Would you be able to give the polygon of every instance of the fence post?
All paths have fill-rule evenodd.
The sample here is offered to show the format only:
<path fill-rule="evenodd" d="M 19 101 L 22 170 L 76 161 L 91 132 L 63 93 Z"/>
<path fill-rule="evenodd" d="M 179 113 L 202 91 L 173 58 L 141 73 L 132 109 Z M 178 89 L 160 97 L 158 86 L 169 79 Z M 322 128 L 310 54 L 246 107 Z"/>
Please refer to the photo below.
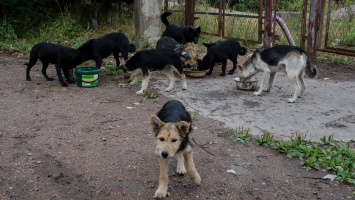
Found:
<path fill-rule="evenodd" d="M 135 33 L 135 37 L 140 47 L 146 43 L 155 43 L 160 38 L 161 32 L 161 25 L 160 16 L 161 10 L 162 0 L 147 1 L 148 0 L 134 0 L 134 15 Z"/>
<path fill-rule="evenodd" d="M 265 12 L 264 29 L 264 39 L 263 46 L 264 48 L 268 48 L 271 47 L 271 43 L 272 29 L 272 14 L 273 0 L 266 0 Z"/>
<path fill-rule="evenodd" d="M 194 12 L 195 4 L 195 0 L 187 0 L 185 3 L 185 25 L 188 26 L 193 26 L 194 24 Z"/>
<path fill-rule="evenodd" d="M 308 37 L 307 50 L 308 56 L 311 58 L 316 58 L 317 56 L 317 48 L 320 47 L 322 31 L 323 30 L 322 25 L 323 27 L 323 17 L 325 2 L 325 0 L 320 1 L 318 0 L 311 0 L 310 14 L 309 21 Z"/>

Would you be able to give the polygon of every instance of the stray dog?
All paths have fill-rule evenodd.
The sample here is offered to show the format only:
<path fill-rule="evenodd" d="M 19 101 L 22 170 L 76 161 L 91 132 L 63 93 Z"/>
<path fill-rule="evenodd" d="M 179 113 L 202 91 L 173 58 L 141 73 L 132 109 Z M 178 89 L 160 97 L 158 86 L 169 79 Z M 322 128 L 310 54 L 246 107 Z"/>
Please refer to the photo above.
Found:
<path fill-rule="evenodd" d="M 288 99 L 288 102 L 292 103 L 296 101 L 297 97 L 301 97 L 306 87 L 304 80 L 304 76 L 305 72 L 309 78 L 316 78 L 318 73 L 316 67 L 311 68 L 309 59 L 306 52 L 302 49 L 295 46 L 281 45 L 266 49 L 260 49 L 256 50 L 252 56 L 244 63 L 243 67 L 237 66 L 241 69 L 239 69 L 238 77 L 243 81 L 247 80 L 259 72 L 262 72 L 263 74 L 259 90 L 253 94 L 257 96 L 264 92 L 269 92 L 272 87 L 276 73 L 280 71 L 285 71 L 290 79 L 294 81 L 295 92 L 293 98 Z M 265 82 L 268 75 L 269 77 L 268 86 L 265 90 Z"/>
<path fill-rule="evenodd" d="M 114 57 L 116 61 L 116 67 L 118 68 L 120 67 L 119 54 L 120 52 L 125 61 L 129 60 L 128 59 L 128 52 L 135 52 L 136 48 L 134 44 L 129 44 L 129 41 L 125 34 L 120 32 L 115 32 L 103 36 L 99 38 L 95 39 L 90 39 L 77 49 L 82 53 L 85 60 L 95 60 L 96 66 L 98 68 L 100 68 L 102 64 L 102 59 L 106 58 L 113 53 Z"/>
<path fill-rule="evenodd" d="M 156 148 L 155 152 L 158 157 L 160 169 L 159 182 L 159 186 L 155 193 L 154 198 L 163 198 L 169 195 L 168 191 L 168 168 L 169 162 L 174 156 L 176 153 L 177 161 L 177 173 L 181 175 L 187 173 L 188 177 L 198 186 L 201 182 L 201 178 L 195 167 L 193 159 L 193 155 L 191 142 L 189 140 L 189 134 L 192 128 L 192 120 L 190 115 L 180 101 L 172 100 L 166 103 L 160 111 L 156 115 L 152 115 L 150 121 L 152 129 L 156 139 Z M 186 160 L 187 171 L 184 164 Z"/>
<path fill-rule="evenodd" d="M 182 82 L 182 89 L 187 89 L 186 77 L 183 71 L 183 65 L 181 61 L 180 57 L 174 50 L 170 49 L 166 49 L 162 48 L 162 49 L 143 50 L 137 53 L 133 56 L 127 61 L 125 66 L 128 71 L 133 71 L 132 76 L 130 77 L 134 78 L 130 85 L 134 85 L 138 80 L 139 77 L 143 76 L 142 86 L 140 90 L 135 93 L 142 94 L 147 88 L 151 73 L 149 70 L 163 70 L 164 73 L 168 78 L 170 82 L 168 87 L 164 90 L 168 92 L 172 90 L 175 82 L 175 78 L 174 73 L 175 72 L 181 76 Z"/>
<path fill-rule="evenodd" d="M 209 69 L 209 72 L 207 72 L 207 75 L 211 75 L 214 67 L 216 63 L 222 63 L 222 72 L 219 76 L 225 76 L 226 67 L 228 59 L 232 61 L 233 63 L 233 67 L 227 74 L 232 75 L 235 71 L 237 67 L 237 59 L 238 55 L 244 55 L 248 52 L 246 48 L 241 46 L 239 42 L 232 40 L 227 40 L 217 45 L 214 45 L 210 47 L 202 61 L 198 59 L 198 68 L 200 71 Z"/>
<path fill-rule="evenodd" d="M 68 47 L 50 43 L 38 43 L 32 47 L 30 54 L 30 58 L 29 62 L 24 64 L 27 66 L 26 71 L 26 80 L 31 81 L 30 72 L 31 68 L 35 65 L 38 59 L 42 62 L 43 66 L 42 69 L 42 73 L 48 81 L 52 81 L 55 79 L 48 77 L 46 70 L 47 70 L 49 64 L 55 64 L 56 71 L 60 82 L 63 87 L 68 87 L 68 84 L 64 82 L 61 70 L 63 72 L 64 76 L 69 83 L 75 83 L 71 74 L 70 71 L 71 70 L 84 61 L 84 60 L 81 54 L 78 50 Z"/>
<path fill-rule="evenodd" d="M 165 37 L 160 38 L 157 43 L 156 47 L 157 49 L 161 48 L 165 48 L 174 50 L 175 52 L 179 54 L 182 59 L 183 62 L 185 62 L 190 59 L 191 59 L 190 55 L 186 52 L 184 45 L 181 44 L 175 41 L 174 39 L 167 36 L 163 36 Z"/>
<path fill-rule="evenodd" d="M 223 42 L 219 40 L 218 41 L 207 43 L 202 43 L 207 49 L 208 51 L 210 47 L 221 44 Z"/>
<path fill-rule="evenodd" d="M 196 45 L 198 42 L 198 40 L 200 36 L 201 31 L 200 27 L 196 28 L 189 26 L 180 27 L 174 24 L 170 24 L 167 18 L 169 16 L 173 13 L 169 12 L 164 12 L 161 16 L 161 21 L 165 24 L 166 28 L 162 35 L 163 36 L 168 36 L 176 40 L 178 43 L 185 44 L 189 42 L 194 42 Z"/>
<path fill-rule="evenodd" d="M 192 44 L 194 43 L 187 43 L 184 45 L 186 50 L 189 55 L 190 55 L 191 59 L 186 62 L 186 65 L 188 68 L 197 69 L 197 58 L 198 60 L 196 49 L 194 45 Z"/>

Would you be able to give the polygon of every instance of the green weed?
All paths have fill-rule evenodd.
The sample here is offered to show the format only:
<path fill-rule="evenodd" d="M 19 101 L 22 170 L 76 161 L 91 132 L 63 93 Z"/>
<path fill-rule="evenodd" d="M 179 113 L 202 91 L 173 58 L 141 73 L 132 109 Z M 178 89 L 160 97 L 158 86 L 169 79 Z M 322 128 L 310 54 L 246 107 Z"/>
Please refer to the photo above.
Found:
<path fill-rule="evenodd" d="M 190 115 L 192 119 L 192 121 L 198 121 L 197 114 L 195 113 L 191 113 Z"/>
<path fill-rule="evenodd" d="M 108 75 L 115 77 L 119 75 L 123 74 L 123 70 L 122 69 L 118 69 L 116 66 L 112 65 L 106 65 L 106 71 Z"/>
<path fill-rule="evenodd" d="M 288 158 L 297 157 L 301 161 L 301 165 L 307 170 L 315 169 L 318 170 L 325 169 L 333 172 L 337 177 L 336 179 L 340 181 L 345 181 L 352 184 L 355 184 L 355 151 L 347 146 L 341 145 L 337 145 L 334 140 L 333 136 L 325 137 L 325 136 L 320 139 L 321 143 L 315 143 L 310 141 L 306 139 L 306 135 L 298 134 L 293 138 L 289 141 L 285 142 L 285 141 L 273 139 L 269 132 L 265 132 L 262 136 L 257 139 L 257 143 L 265 147 L 270 147 L 281 153 L 285 153 Z"/>
<path fill-rule="evenodd" d="M 252 139 L 252 137 L 250 133 L 248 132 L 251 130 L 247 129 L 242 128 L 244 127 L 238 127 L 240 128 L 236 129 L 235 136 L 234 134 L 233 141 L 236 142 L 243 143 L 250 142 Z"/>
<path fill-rule="evenodd" d="M 142 95 L 144 97 L 150 99 L 155 99 L 159 96 L 155 93 L 147 91 L 144 91 Z"/>

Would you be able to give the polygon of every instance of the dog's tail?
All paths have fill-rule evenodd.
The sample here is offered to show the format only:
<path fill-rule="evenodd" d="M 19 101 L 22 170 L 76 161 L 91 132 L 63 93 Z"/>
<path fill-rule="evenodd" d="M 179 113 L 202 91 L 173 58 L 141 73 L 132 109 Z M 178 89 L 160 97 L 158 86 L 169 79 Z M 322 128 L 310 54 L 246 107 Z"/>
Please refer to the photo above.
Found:
<path fill-rule="evenodd" d="M 170 12 L 164 12 L 161 16 L 161 21 L 166 25 L 164 26 L 168 26 L 170 24 L 167 18 L 169 16 L 173 14 Z"/>
<path fill-rule="evenodd" d="M 240 51 L 237 53 L 240 55 L 245 55 L 247 52 L 247 48 L 243 47 L 240 47 Z"/>
<path fill-rule="evenodd" d="M 129 44 L 129 48 L 127 49 L 129 53 L 130 52 L 135 52 L 136 50 L 136 46 L 133 44 Z"/>
<path fill-rule="evenodd" d="M 307 77 L 314 79 L 317 78 L 318 74 L 317 67 L 315 66 L 311 67 L 310 62 L 310 61 L 307 57 L 307 61 L 305 70 Z"/>

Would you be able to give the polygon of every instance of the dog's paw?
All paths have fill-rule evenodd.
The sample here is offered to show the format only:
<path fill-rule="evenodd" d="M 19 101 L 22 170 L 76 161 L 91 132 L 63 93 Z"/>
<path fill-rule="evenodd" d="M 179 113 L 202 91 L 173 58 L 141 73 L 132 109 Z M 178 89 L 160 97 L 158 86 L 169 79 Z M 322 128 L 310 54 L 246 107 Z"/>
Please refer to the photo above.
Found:
<path fill-rule="evenodd" d="M 258 96 L 262 93 L 256 92 L 254 92 L 253 95 Z"/>
<path fill-rule="evenodd" d="M 140 95 L 144 92 L 142 90 L 138 91 L 135 93 Z"/>
<path fill-rule="evenodd" d="M 211 72 L 207 72 L 206 75 L 211 75 L 213 73 Z"/>
<path fill-rule="evenodd" d="M 291 103 L 295 103 L 295 100 L 292 98 L 291 98 L 287 100 L 289 101 L 287 102 Z"/>
<path fill-rule="evenodd" d="M 234 73 L 235 72 L 230 70 L 228 73 L 228 75 L 233 75 Z"/>
<path fill-rule="evenodd" d="M 221 73 L 220 76 L 225 76 L 225 73 Z"/>
<path fill-rule="evenodd" d="M 62 85 L 62 87 L 69 87 L 69 85 L 65 83 L 64 83 L 60 85 Z"/>
<path fill-rule="evenodd" d="M 172 91 L 172 88 L 166 88 L 165 91 L 168 92 Z"/>
<path fill-rule="evenodd" d="M 171 194 L 166 191 L 160 191 L 159 189 L 154 193 L 156 194 L 152 197 L 155 199 L 162 199 L 170 195 Z"/>
<path fill-rule="evenodd" d="M 177 174 L 180 176 L 184 176 L 186 174 L 186 170 L 185 167 L 179 167 L 178 165 L 177 170 Z"/>
<path fill-rule="evenodd" d="M 192 176 L 192 182 L 196 184 L 196 185 L 200 185 L 201 183 L 201 178 L 199 174 L 197 172 L 193 178 Z"/>
<path fill-rule="evenodd" d="M 27 81 L 31 81 L 31 78 L 26 78 Z"/>
<path fill-rule="evenodd" d="M 268 88 L 266 89 L 262 90 L 265 92 L 270 92 L 270 88 Z"/>

